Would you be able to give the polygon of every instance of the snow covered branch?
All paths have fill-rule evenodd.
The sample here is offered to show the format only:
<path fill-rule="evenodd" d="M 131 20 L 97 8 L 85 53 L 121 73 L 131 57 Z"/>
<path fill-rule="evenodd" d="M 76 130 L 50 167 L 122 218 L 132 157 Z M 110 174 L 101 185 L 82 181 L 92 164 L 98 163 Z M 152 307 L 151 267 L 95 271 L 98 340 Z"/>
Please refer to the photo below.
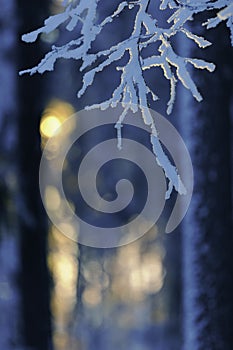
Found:
<path fill-rule="evenodd" d="M 80 71 L 84 71 L 83 78 L 83 84 L 77 95 L 79 99 L 93 83 L 97 73 L 101 72 L 107 67 L 118 62 L 124 57 L 128 57 L 126 65 L 116 67 L 121 74 L 120 83 L 114 90 L 110 99 L 99 104 L 88 108 L 93 108 L 97 106 L 103 109 L 110 107 L 115 107 L 118 103 L 122 103 L 124 109 L 116 125 L 119 149 L 121 146 L 121 130 L 123 121 L 129 109 L 135 112 L 140 108 L 144 122 L 151 127 L 151 142 L 158 164 L 162 166 L 165 174 L 169 181 L 168 197 L 173 187 L 181 194 L 186 192 L 178 174 L 162 150 L 155 124 L 148 107 L 148 97 L 151 96 L 154 101 L 158 99 L 157 95 L 148 85 L 144 77 L 144 72 L 155 67 L 161 68 L 165 78 L 170 82 L 170 97 L 167 103 L 167 113 L 171 114 L 175 100 L 177 82 L 180 81 L 192 94 L 197 101 L 201 101 L 202 97 L 189 72 L 188 64 L 197 69 L 205 69 L 213 73 L 215 65 L 198 58 L 182 57 L 177 54 L 171 40 L 176 34 L 181 33 L 191 40 L 202 49 L 212 45 L 209 41 L 189 31 L 186 27 L 187 22 L 193 19 L 196 14 L 206 11 L 214 10 L 217 14 L 215 18 L 211 18 L 204 24 L 207 29 L 216 27 L 220 22 L 225 21 L 231 32 L 231 40 L 233 46 L 233 5 L 231 0 L 161 0 L 160 5 L 161 12 L 167 9 L 172 13 L 167 21 L 169 25 L 168 29 L 159 27 L 157 19 L 149 11 L 150 0 L 142 0 L 122 1 L 112 13 L 102 21 L 98 21 L 98 5 L 102 0 L 74 0 L 72 1 L 64 1 L 64 12 L 50 17 L 44 22 L 44 26 L 28 34 L 23 35 L 22 40 L 29 43 L 35 41 L 41 33 L 49 34 L 60 26 L 65 26 L 66 31 L 74 31 L 79 23 L 81 29 L 77 34 L 77 38 L 62 46 L 52 46 L 51 50 L 36 67 L 24 70 L 20 74 L 44 73 L 46 71 L 52 71 L 56 62 L 59 58 L 82 60 Z M 92 47 L 97 37 L 107 25 L 112 23 L 114 19 L 126 11 L 133 10 L 134 16 L 134 26 L 128 38 L 113 45 L 107 49 L 93 53 Z M 153 55 L 145 57 L 144 49 L 154 43 L 159 44 Z"/>
<path fill-rule="evenodd" d="M 230 31 L 231 43 L 232 47 L 233 45 L 233 2 L 231 1 L 226 2 L 222 1 L 221 3 L 222 3 L 221 7 L 218 7 L 222 9 L 218 12 L 216 17 L 210 19 L 205 23 L 208 29 L 213 28 L 215 28 L 220 22 L 225 21 L 226 21 L 226 24 Z"/>
<path fill-rule="evenodd" d="M 104 62 L 84 74 L 84 83 L 77 96 L 81 97 L 89 86 L 93 83 L 96 73 L 100 72 L 109 65 L 119 60 L 128 52 L 130 58 L 126 66 L 118 69 L 122 71 L 121 85 L 114 91 L 111 99 L 104 102 L 103 106 L 112 105 L 120 101 L 127 103 L 137 103 L 141 101 L 146 106 L 149 93 L 155 101 L 158 98 L 147 85 L 142 74 L 143 71 L 159 66 L 164 72 L 164 77 L 170 81 L 170 98 L 168 104 L 167 113 L 171 114 L 175 99 L 176 81 L 180 80 L 185 87 L 190 90 L 193 95 L 200 102 L 202 98 L 189 74 L 186 65 L 187 61 L 196 68 L 214 71 L 214 65 L 200 60 L 180 57 L 176 54 L 170 39 L 180 32 L 193 41 L 202 49 L 212 44 L 209 41 L 189 31 L 185 26 L 186 22 L 193 19 L 194 15 L 204 11 L 219 10 L 216 17 L 209 19 L 205 24 L 208 29 L 216 27 L 221 21 L 226 21 L 226 25 L 230 28 L 233 45 L 233 5 L 231 0 L 209 1 L 211 0 L 193 1 L 189 0 L 185 1 L 161 0 L 160 10 L 170 9 L 174 11 L 167 21 L 170 25 L 169 29 L 159 28 L 156 20 L 148 11 L 150 0 L 122 1 L 116 10 L 101 23 L 97 23 L 97 5 L 102 0 L 84 0 L 74 1 L 64 1 L 65 11 L 50 17 L 44 22 L 44 26 L 28 34 L 22 35 L 22 40 L 29 43 L 35 41 L 41 33 L 49 34 L 60 26 L 65 25 L 66 30 L 73 31 L 79 22 L 82 28 L 77 38 L 60 47 L 53 45 L 51 50 L 36 67 L 22 71 L 19 74 L 29 73 L 33 74 L 37 72 L 42 73 L 53 70 L 55 62 L 60 58 L 83 60 L 81 71 L 90 66 L 100 57 L 105 58 Z M 90 53 L 92 44 L 106 25 L 110 23 L 127 8 L 131 9 L 136 7 L 139 8 L 135 17 L 134 29 L 128 39 L 104 51 L 97 52 L 96 54 Z M 143 48 L 155 42 L 160 42 L 158 54 L 147 58 L 143 60 L 142 53 Z M 135 92 L 140 85 L 139 93 Z M 175 74 L 171 68 L 175 66 Z M 139 78 L 140 83 L 134 83 Z"/>
<path fill-rule="evenodd" d="M 64 58 L 68 59 L 72 58 L 77 60 L 81 59 L 85 62 L 87 58 L 87 53 L 96 37 L 101 32 L 101 25 L 95 25 L 97 4 L 98 0 L 81 0 L 77 5 L 75 1 L 68 4 L 64 12 L 50 17 L 46 20 L 43 27 L 21 37 L 24 42 L 34 42 L 41 33 L 49 34 L 63 24 L 67 22 L 65 29 L 72 32 L 78 23 L 81 23 L 82 27 L 79 37 L 60 47 L 52 46 L 52 50 L 46 55 L 36 67 L 19 72 L 22 74 L 28 73 L 33 74 L 37 72 L 42 73 L 53 70 L 55 62 L 60 58 Z"/>

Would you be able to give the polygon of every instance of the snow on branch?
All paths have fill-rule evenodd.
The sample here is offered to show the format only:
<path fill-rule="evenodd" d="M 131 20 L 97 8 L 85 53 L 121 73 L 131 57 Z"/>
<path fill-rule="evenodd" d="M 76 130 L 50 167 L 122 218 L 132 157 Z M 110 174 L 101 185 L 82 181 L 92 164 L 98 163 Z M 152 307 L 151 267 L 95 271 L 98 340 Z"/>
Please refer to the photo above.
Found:
<path fill-rule="evenodd" d="M 37 66 L 20 72 L 20 74 L 44 73 L 46 71 L 52 71 L 56 62 L 59 58 L 82 60 L 80 71 L 84 71 L 83 78 L 83 84 L 77 95 L 79 99 L 93 83 L 97 73 L 103 72 L 105 68 L 120 61 L 123 57 L 127 59 L 127 63 L 116 68 L 120 73 L 120 83 L 114 90 L 110 99 L 99 104 L 87 108 L 99 107 L 103 109 L 110 107 L 115 107 L 118 103 L 122 103 L 124 109 L 116 125 L 118 140 L 118 147 L 121 148 L 121 130 L 124 119 L 129 109 L 135 112 L 140 108 L 144 122 L 151 127 L 151 141 L 153 150 L 156 156 L 157 162 L 162 167 L 169 182 L 169 188 L 166 196 L 169 197 L 173 187 L 181 194 L 185 193 L 185 189 L 177 172 L 166 156 L 161 146 L 155 124 L 148 107 L 148 96 L 152 97 L 155 102 L 158 98 L 156 94 L 148 85 L 144 76 L 145 71 L 159 67 L 170 84 L 170 97 L 167 103 L 167 113 L 171 114 L 175 100 L 177 82 L 180 81 L 192 94 L 197 101 L 201 101 L 202 97 L 189 72 L 190 65 L 197 69 L 205 69 L 211 72 L 215 69 L 214 64 L 197 58 L 183 57 L 177 54 L 171 39 L 180 32 L 202 49 L 212 44 L 204 38 L 192 32 L 186 27 L 188 22 L 194 19 L 195 15 L 202 12 L 213 10 L 217 13 L 216 17 L 210 19 L 204 24 L 207 29 L 216 27 L 220 22 L 225 21 L 231 32 L 231 40 L 233 46 L 233 5 L 232 0 L 160 0 L 160 11 L 168 9 L 171 14 L 167 21 L 169 26 L 165 28 L 160 27 L 155 14 L 149 12 L 151 0 L 141 0 L 121 1 L 117 7 L 101 22 L 97 17 L 99 3 L 104 4 L 104 0 L 77 0 L 63 2 L 64 11 L 46 19 L 42 27 L 28 34 L 22 35 L 22 40 L 29 43 L 34 42 L 41 33 L 49 34 L 62 25 L 68 31 L 75 31 L 77 37 L 69 42 L 62 46 L 53 46 Z M 112 24 L 116 18 L 134 9 L 130 16 L 134 22 L 134 26 L 128 37 L 106 49 L 93 53 L 93 44 L 106 26 Z M 151 55 L 145 58 L 144 49 L 150 45 L 157 43 L 158 49 Z M 159 82 L 155 88 L 159 91 Z M 77 31 L 77 24 L 82 28 Z"/>
<path fill-rule="evenodd" d="M 21 40 L 28 42 L 34 42 L 40 33 L 50 33 L 68 21 L 66 25 L 65 29 L 72 32 L 78 23 L 81 23 L 82 28 L 79 37 L 60 47 L 53 45 L 51 50 L 41 61 L 36 67 L 19 72 L 21 75 L 27 73 L 33 74 L 37 72 L 42 73 L 53 70 L 55 62 L 60 58 L 64 58 L 68 59 L 72 58 L 78 60 L 82 59 L 84 62 L 87 58 L 87 53 L 96 37 L 101 32 L 101 26 L 96 26 L 95 23 L 97 4 L 98 0 L 81 0 L 76 6 L 74 1 L 68 4 L 68 5 L 63 13 L 52 16 L 45 20 L 43 27 L 28 34 L 23 35 Z"/>
<path fill-rule="evenodd" d="M 221 11 L 218 12 L 216 17 L 208 19 L 208 21 L 203 25 L 206 25 L 208 29 L 213 28 L 214 28 L 220 23 L 223 21 L 227 21 L 226 22 L 227 27 L 230 29 L 231 43 L 232 47 L 233 45 L 233 3 L 232 1 L 228 1 L 229 3 L 228 5 L 227 2 L 221 1 L 222 5 L 218 8 L 222 8 Z M 227 5 L 226 7 L 224 6 Z"/>
<path fill-rule="evenodd" d="M 113 104 L 120 93 L 122 102 L 130 100 L 134 103 L 138 100 L 139 96 L 135 91 L 138 84 L 134 83 L 135 77 L 126 73 L 131 71 L 134 63 L 141 72 L 154 67 L 159 67 L 163 70 L 165 78 L 170 81 L 170 98 L 167 104 L 167 113 L 171 114 L 175 99 L 176 82 L 180 80 L 186 88 L 190 90 L 193 95 L 200 102 L 202 98 L 190 76 L 185 64 L 193 61 L 178 56 L 171 44 L 171 38 L 180 32 L 193 41 L 202 49 L 212 44 L 209 41 L 189 31 L 185 26 L 186 22 L 192 19 L 195 14 L 215 9 L 220 10 L 215 17 L 208 20 L 205 24 L 209 29 L 218 25 L 221 21 L 225 21 L 231 32 L 231 37 L 233 45 L 233 28 L 232 21 L 233 4 L 231 0 L 219 0 L 215 1 L 207 0 L 188 0 L 184 1 L 161 0 L 160 10 L 170 9 L 174 11 L 168 20 L 171 28 L 167 29 L 158 27 L 156 19 L 148 11 L 150 0 L 122 1 L 111 15 L 105 18 L 101 23 L 97 23 L 97 5 L 101 0 L 74 0 L 72 1 L 64 1 L 64 12 L 57 14 L 46 19 L 42 27 L 28 34 L 22 35 L 22 40 L 29 43 L 35 41 L 41 33 L 49 34 L 63 24 L 68 31 L 73 31 L 79 22 L 81 29 L 77 39 L 73 40 L 62 46 L 52 46 L 51 50 L 36 67 L 24 70 L 20 74 L 44 73 L 46 71 L 52 71 L 56 62 L 59 58 L 82 60 L 81 71 L 90 66 L 100 57 L 107 58 L 94 69 L 84 74 L 84 83 L 82 89 L 77 93 L 80 98 L 88 87 L 93 83 L 96 73 L 101 72 L 104 68 L 123 57 L 126 51 L 130 56 L 127 67 L 119 68 L 122 72 L 121 84 L 114 93 L 108 104 Z M 110 23 L 127 8 L 131 9 L 138 7 L 134 29 L 128 39 L 104 51 L 100 51 L 95 54 L 90 53 L 92 44 L 101 32 L 105 25 Z M 159 54 L 145 59 L 142 65 L 142 49 L 155 42 L 160 42 Z M 145 101 L 149 93 L 155 101 L 157 97 L 144 81 L 145 95 L 142 99 L 142 88 L 139 99 Z M 201 65 L 192 65 L 196 68 L 213 71 L 214 65 L 203 61 Z M 175 66 L 175 74 L 171 72 Z M 133 58 L 138 56 L 138 62 Z M 123 81 L 126 76 L 127 84 Z M 144 28 L 146 33 L 142 34 Z"/>
<path fill-rule="evenodd" d="M 96 74 L 101 71 L 110 64 L 119 60 L 127 51 L 129 58 L 127 64 L 123 67 L 116 67 L 121 73 L 121 80 L 119 85 L 115 90 L 110 99 L 100 104 L 89 107 L 94 108 L 99 107 L 104 110 L 109 107 L 115 107 L 118 103 L 122 103 L 124 109 L 116 125 L 118 140 L 118 147 L 121 148 L 121 132 L 122 124 L 129 108 L 135 113 L 140 107 L 145 124 L 150 126 L 151 130 L 151 140 L 153 151 L 155 154 L 157 162 L 164 170 L 165 175 L 169 182 L 169 188 L 166 194 L 166 198 L 169 198 L 173 187 L 181 194 L 185 194 L 185 188 L 175 168 L 166 156 L 161 146 L 155 124 L 147 105 L 147 95 L 150 94 L 155 101 L 157 97 L 147 85 L 143 76 L 143 61 L 140 55 L 140 39 L 143 26 L 147 28 L 153 26 L 153 30 L 156 23 L 151 18 L 147 12 L 148 0 L 145 0 L 138 3 L 139 8 L 135 20 L 134 28 L 130 38 L 118 44 L 113 46 L 108 50 L 103 51 L 91 56 L 93 61 L 102 56 L 106 59 L 100 64 L 85 73 L 83 79 L 83 86 L 79 92 L 78 97 L 83 95 L 88 87 L 92 84 Z"/>

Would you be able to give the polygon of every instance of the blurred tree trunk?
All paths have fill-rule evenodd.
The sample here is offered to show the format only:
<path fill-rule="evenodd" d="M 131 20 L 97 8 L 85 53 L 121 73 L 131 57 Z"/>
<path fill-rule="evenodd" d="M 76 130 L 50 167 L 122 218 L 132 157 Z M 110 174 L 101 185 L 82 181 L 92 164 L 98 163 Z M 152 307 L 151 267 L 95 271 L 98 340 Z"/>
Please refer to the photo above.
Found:
<path fill-rule="evenodd" d="M 201 53 L 199 49 L 191 49 L 191 57 L 200 57 L 214 62 L 218 65 L 213 75 L 205 72 L 197 72 L 195 77 L 205 101 L 199 104 L 194 102 L 188 97 L 180 99 L 181 109 L 183 113 L 183 123 L 194 168 L 195 184 L 191 206 L 186 217 L 183 236 L 184 274 L 184 350 L 201 350 L 205 349 L 218 350 L 232 349 L 233 339 L 232 327 L 233 317 L 233 261 L 232 257 L 233 249 L 231 161 L 231 117 L 233 78 L 232 63 L 233 59 L 228 30 L 222 25 L 213 31 L 205 32 L 207 39 L 213 42 L 212 46 Z"/>
<path fill-rule="evenodd" d="M 41 153 L 40 145 L 39 126 L 40 118 L 44 104 L 43 85 L 41 76 L 37 75 L 32 77 L 28 76 L 20 77 L 18 87 L 19 94 L 18 123 L 18 136 L 19 140 L 18 155 L 18 161 L 20 192 L 19 208 L 20 212 L 19 221 L 20 238 L 21 272 L 20 278 L 22 298 L 22 329 L 24 340 L 24 345 L 37 350 L 46 350 L 51 348 L 51 334 L 49 296 L 49 277 L 47 265 L 47 218 L 42 205 L 39 190 L 39 168 Z M 25 33 L 42 25 L 44 19 L 48 14 L 48 1 L 44 0 L 18 0 L 18 5 L 19 31 L 20 36 Z M 38 61 L 42 54 L 42 46 L 41 41 L 34 45 L 27 45 L 21 42 L 18 53 L 20 69 L 33 66 Z"/>
<path fill-rule="evenodd" d="M 16 13 L 16 4 L 15 0 L 0 0 L 0 35 L 1 39 L 0 62 L 0 349 L 9 350 L 13 350 L 18 340 L 19 305 L 20 303 L 18 290 L 16 280 L 16 276 L 18 272 L 18 248 L 17 225 L 14 201 L 16 188 L 16 178 L 15 174 L 16 168 L 15 162 L 16 138 L 16 114 L 17 106 L 16 83 L 16 59 L 14 54 L 16 46 L 17 34 L 17 27 L 15 19 Z"/>

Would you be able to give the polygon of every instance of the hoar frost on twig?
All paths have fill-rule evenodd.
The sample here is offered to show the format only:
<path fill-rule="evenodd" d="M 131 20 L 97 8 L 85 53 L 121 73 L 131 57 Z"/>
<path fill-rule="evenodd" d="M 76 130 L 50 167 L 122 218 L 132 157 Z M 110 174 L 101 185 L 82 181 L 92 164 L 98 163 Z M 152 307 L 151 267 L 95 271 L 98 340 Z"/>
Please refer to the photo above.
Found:
<path fill-rule="evenodd" d="M 184 87 L 190 90 L 193 96 L 197 101 L 201 101 L 202 97 L 188 71 L 187 65 L 189 64 L 198 69 L 206 69 L 211 72 L 215 69 L 214 64 L 200 59 L 179 56 L 172 47 L 171 40 L 177 33 L 182 33 L 201 48 L 211 45 L 209 41 L 189 31 L 185 26 L 188 21 L 192 20 L 194 15 L 204 11 L 215 10 L 219 11 L 216 17 L 209 19 L 204 25 L 209 29 L 217 26 L 221 21 L 225 21 L 231 32 L 231 40 L 233 46 L 233 5 L 231 0 L 192 0 L 161 0 L 160 10 L 170 9 L 172 14 L 167 21 L 170 27 L 166 29 L 159 27 L 157 21 L 149 12 L 149 5 L 151 0 L 122 1 L 110 16 L 106 17 L 102 22 L 98 23 L 96 14 L 98 5 L 102 0 L 75 0 L 71 1 L 65 0 L 63 4 L 65 8 L 64 12 L 50 17 L 44 22 L 44 26 L 28 34 L 23 35 L 22 39 L 26 42 L 34 42 L 41 33 L 49 34 L 61 25 L 66 25 L 66 30 L 73 31 L 79 22 L 81 29 L 77 38 L 60 47 L 53 45 L 51 50 L 36 67 L 22 71 L 20 74 L 29 73 L 43 73 L 54 69 L 54 65 L 59 58 L 82 60 L 81 70 L 90 69 L 83 74 L 83 85 L 77 94 L 80 98 L 93 82 L 97 73 L 101 72 L 108 66 L 118 61 L 127 53 L 129 58 L 125 65 L 116 69 L 122 74 L 119 86 L 114 90 L 110 99 L 99 104 L 86 108 L 102 108 L 115 107 L 118 103 L 122 103 L 124 109 L 116 125 L 118 140 L 118 147 L 121 148 L 121 130 L 123 121 L 129 109 L 135 112 L 140 108 L 144 122 L 151 127 L 151 138 L 152 148 L 158 164 L 162 167 L 169 182 L 166 198 L 170 197 L 173 186 L 179 194 L 185 194 L 186 190 L 175 167 L 170 162 L 162 149 L 157 130 L 148 107 L 148 96 L 150 95 L 154 101 L 158 99 L 157 95 L 151 90 L 144 79 L 143 72 L 155 67 L 159 67 L 163 70 L 164 76 L 170 83 L 170 96 L 167 106 L 167 113 L 171 114 L 175 99 L 177 81 L 181 81 Z M 115 17 L 121 15 L 125 9 L 137 9 L 134 21 L 134 27 L 130 36 L 126 39 L 112 46 L 108 49 L 94 53 L 90 53 L 92 44 L 105 26 L 113 21 Z M 158 54 L 143 58 L 142 53 L 143 49 L 154 43 L 159 43 Z"/>

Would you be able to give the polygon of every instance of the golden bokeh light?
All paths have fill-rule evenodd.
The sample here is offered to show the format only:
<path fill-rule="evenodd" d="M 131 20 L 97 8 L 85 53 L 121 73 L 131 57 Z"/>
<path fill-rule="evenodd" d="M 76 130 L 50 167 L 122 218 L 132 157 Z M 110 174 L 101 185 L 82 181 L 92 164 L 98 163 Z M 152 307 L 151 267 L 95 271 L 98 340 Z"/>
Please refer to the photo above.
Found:
<path fill-rule="evenodd" d="M 59 130 L 59 128 L 63 123 L 66 120 L 75 113 L 75 111 L 72 105 L 68 103 L 58 99 L 52 99 L 46 107 L 43 112 L 41 119 L 40 127 L 40 131 L 42 139 L 42 146 L 43 148 L 48 139 L 54 136 L 58 132 L 60 138 L 65 137 L 72 131 L 68 129 L 68 126 L 64 131 L 64 128 Z M 72 123 L 69 123 L 69 127 L 72 127 Z"/>
<path fill-rule="evenodd" d="M 57 117 L 53 116 L 46 116 L 42 121 L 40 127 L 40 131 L 42 135 L 48 138 L 53 137 L 56 132 L 61 125 L 61 122 Z"/>
<path fill-rule="evenodd" d="M 158 245 L 154 246 L 150 250 L 147 243 L 156 238 L 157 234 L 156 228 L 151 231 L 149 241 L 146 236 L 141 239 L 134 242 L 129 245 L 123 246 L 119 249 L 112 267 L 111 267 L 113 275 L 111 279 L 111 293 L 123 302 L 127 304 L 141 302 L 146 299 L 149 295 L 158 293 L 163 288 L 165 273 L 163 263 L 164 253 L 163 249 Z"/>
<path fill-rule="evenodd" d="M 61 202 L 61 200 L 60 195 L 58 191 L 55 187 L 51 186 L 47 186 L 45 192 L 45 199 L 46 207 L 50 210 L 55 211 L 59 209 Z"/>
<path fill-rule="evenodd" d="M 53 328 L 54 326 L 53 339 L 56 350 L 66 350 L 71 348 L 70 343 L 71 340 L 68 331 L 73 315 L 76 303 L 77 296 L 78 266 L 78 246 L 64 235 L 60 233 L 58 229 L 54 226 L 52 226 L 49 235 L 49 243 L 50 251 L 48 257 L 48 266 L 53 277 L 54 285 L 51 302 L 51 309 L 54 321 Z M 50 194 L 54 195 L 55 193 L 53 189 L 50 189 Z"/>
<path fill-rule="evenodd" d="M 78 240 L 79 228 L 77 225 L 72 225 L 72 223 L 64 222 L 63 221 L 60 225 L 60 227 L 61 231 L 71 239 L 75 241 L 77 241 Z"/>
<path fill-rule="evenodd" d="M 95 307 L 96 306 L 102 301 L 102 297 L 101 292 L 99 289 L 93 287 L 89 287 L 85 289 L 82 296 L 82 301 L 83 299 L 84 303 L 91 307 Z"/>

